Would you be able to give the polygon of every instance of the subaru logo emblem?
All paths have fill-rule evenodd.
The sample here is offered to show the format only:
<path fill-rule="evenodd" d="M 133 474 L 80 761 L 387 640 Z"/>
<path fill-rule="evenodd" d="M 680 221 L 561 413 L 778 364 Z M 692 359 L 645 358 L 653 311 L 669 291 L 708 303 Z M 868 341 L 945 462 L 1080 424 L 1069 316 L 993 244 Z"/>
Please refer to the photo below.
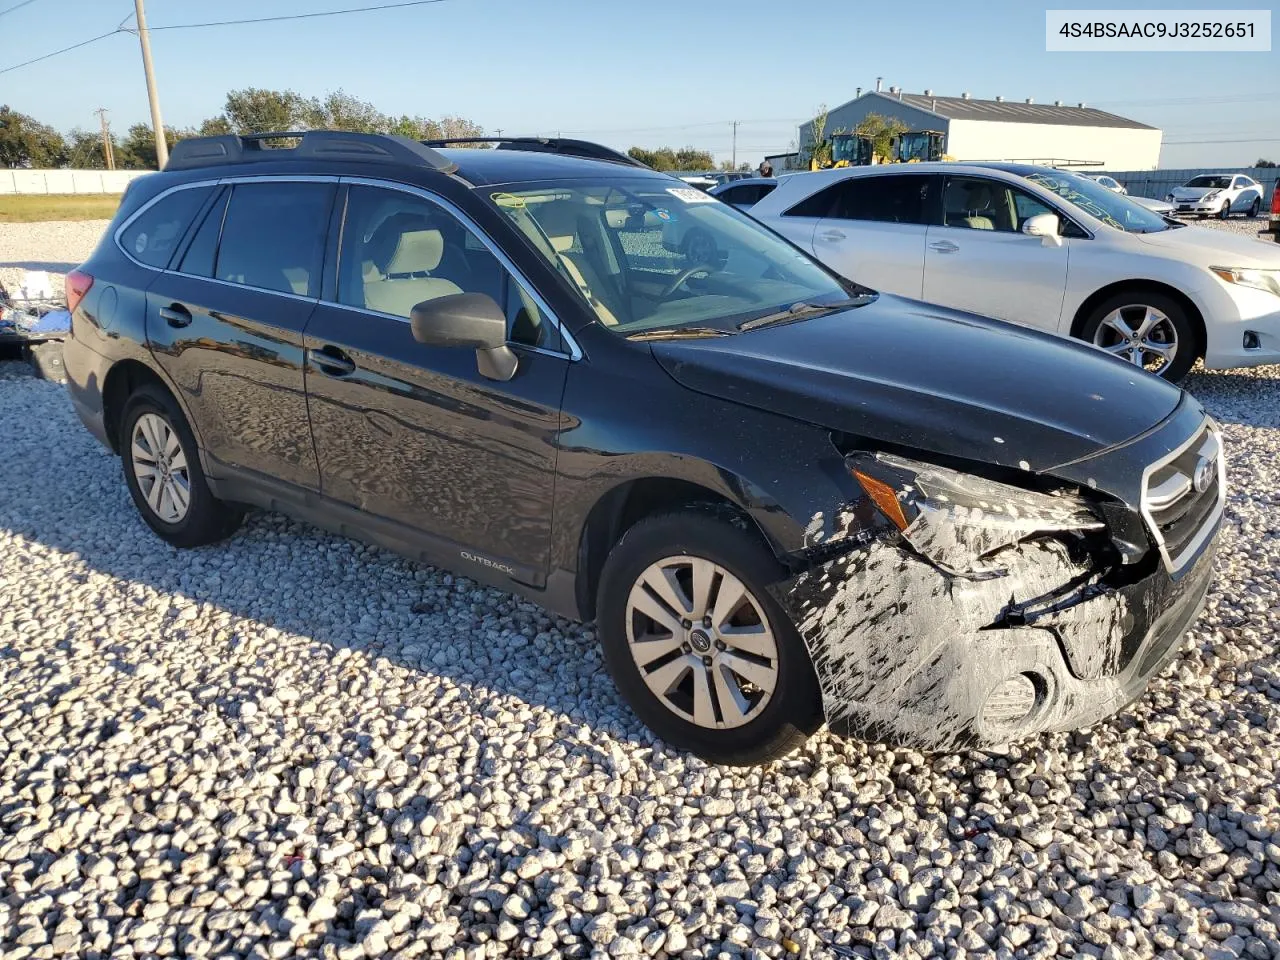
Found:
<path fill-rule="evenodd" d="M 1199 493 L 1205 492 L 1213 482 L 1215 470 L 1215 461 L 1207 457 L 1202 457 L 1196 465 L 1193 478 L 1194 489 Z"/>

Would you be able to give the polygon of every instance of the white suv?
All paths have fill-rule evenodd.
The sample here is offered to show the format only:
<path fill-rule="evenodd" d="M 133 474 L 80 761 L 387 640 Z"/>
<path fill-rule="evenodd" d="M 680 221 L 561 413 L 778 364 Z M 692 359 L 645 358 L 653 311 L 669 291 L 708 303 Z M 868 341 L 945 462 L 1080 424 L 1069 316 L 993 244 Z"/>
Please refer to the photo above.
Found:
<path fill-rule="evenodd" d="M 946 162 L 849 168 L 790 176 L 752 208 L 751 214 L 849 278 L 876 289 L 1080 338 L 1173 381 L 1183 377 L 1199 357 L 1212 369 L 1280 363 L 1280 250 L 1257 240 L 1171 221 L 1083 176 L 1050 168 L 1016 164 L 969 164 Z"/>

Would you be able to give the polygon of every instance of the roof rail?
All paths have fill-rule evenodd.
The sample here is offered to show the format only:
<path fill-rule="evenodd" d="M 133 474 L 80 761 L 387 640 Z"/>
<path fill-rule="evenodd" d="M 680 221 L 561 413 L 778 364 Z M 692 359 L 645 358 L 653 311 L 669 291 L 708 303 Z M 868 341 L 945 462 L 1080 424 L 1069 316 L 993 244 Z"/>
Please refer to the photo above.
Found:
<path fill-rule="evenodd" d="M 171 150 L 165 170 L 181 170 L 223 165 L 289 159 L 349 159 L 423 166 L 448 174 L 457 171 L 457 165 L 418 141 L 398 135 L 316 130 L 202 137 L 179 140 Z M 299 141 L 295 147 L 267 147 L 264 140 L 291 139 Z"/>
<path fill-rule="evenodd" d="M 564 138 L 520 137 L 462 137 L 422 140 L 425 146 L 433 148 L 446 147 L 452 145 L 489 143 L 496 144 L 497 149 L 543 152 L 623 164 L 648 169 L 647 165 L 628 155 L 599 144 L 588 141 Z"/>

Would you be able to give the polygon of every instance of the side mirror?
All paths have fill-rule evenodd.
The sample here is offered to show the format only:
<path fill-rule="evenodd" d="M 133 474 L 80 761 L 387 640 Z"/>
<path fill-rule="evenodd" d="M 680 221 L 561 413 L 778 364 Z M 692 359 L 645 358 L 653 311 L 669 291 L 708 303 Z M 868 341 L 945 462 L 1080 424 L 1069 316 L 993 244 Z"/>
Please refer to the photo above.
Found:
<path fill-rule="evenodd" d="M 1022 225 L 1021 232 L 1027 235 L 1041 238 L 1043 245 L 1060 247 L 1063 241 L 1059 233 L 1059 220 L 1056 214 L 1046 213 L 1030 217 Z"/>
<path fill-rule="evenodd" d="M 481 375 L 493 380 L 508 381 L 515 375 L 519 359 L 506 342 L 506 318 L 496 301 L 484 293 L 459 293 L 421 302 L 412 309 L 410 317 L 412 334 L 417 341 L 430 346 L 475 348 L 478 369 Z"/>

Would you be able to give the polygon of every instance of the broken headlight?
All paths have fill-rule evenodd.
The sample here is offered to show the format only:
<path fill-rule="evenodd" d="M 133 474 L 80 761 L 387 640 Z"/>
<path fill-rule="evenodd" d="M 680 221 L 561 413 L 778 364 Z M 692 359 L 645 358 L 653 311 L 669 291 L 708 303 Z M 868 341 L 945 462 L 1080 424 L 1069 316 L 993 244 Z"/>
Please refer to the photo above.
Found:
<path fill-rule="evenodd" d="M 1097 531 L 1106 525 L 1083 498 L 1074 495 L 1039 493 L 946 468 L 885 454 L 857 452 L 846 457 L 846 465 L 872 502 L 921 556 L 948 573 L 980 580 L 1004 575 L 1007 571 L 992 554 L 1038 533 Z"/>

